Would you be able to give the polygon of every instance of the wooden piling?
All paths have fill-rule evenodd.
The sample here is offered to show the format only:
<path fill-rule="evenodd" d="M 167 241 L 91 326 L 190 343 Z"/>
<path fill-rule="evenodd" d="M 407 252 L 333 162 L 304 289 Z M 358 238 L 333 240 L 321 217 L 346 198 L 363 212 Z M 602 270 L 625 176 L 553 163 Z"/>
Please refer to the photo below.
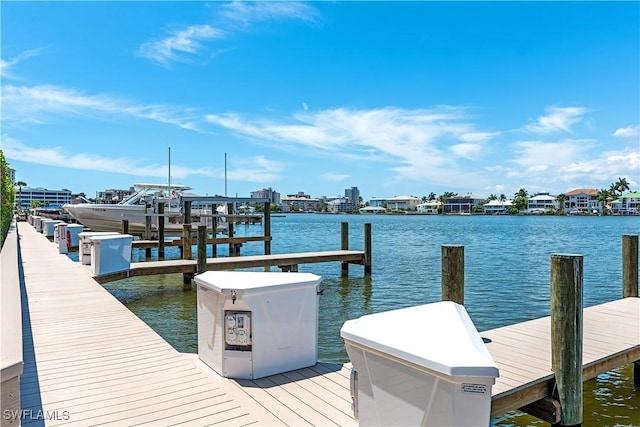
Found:
<path fill-rule="evenodd" d="M 191 236 L 192 232 L 191 215 L 191 201 L 184 201 L 184 219 L 182 237 L 182 259 L 190 260 L 193 259 L 192 252 L 192 241 Z"/>
<path fill-rule="evenodd" d="M 638 275 L 638 235 L 622 235 L 622 270 L 623 292 L 623 298 L 639 296 Z"/>
<path fill-rule="evenodd" d="M 147 213 L 147 215 L 145 215 L 145 230 L 144 239 L 149 240 L 151 239 L 151 230 L 152 220 L 149 210 L 150 212 L 150 204 L 146 204 L 145 207 L 145 213 Z"/>
<path fill-rule="evenodd" d="M 341 222 L 341 250 L 348 250 L 349 245 L 348 230 L 348 222 Z M 348 276 L 349 268 L 349 264 L 346 262 L 341 262 L 341 276 L 344 277 Z"/>
<path fill-rule="evenodd" d="M 123 219 L 122 222 L 122 234 L 128 234 L 129 232 L 129 221 L 125 219 Z"/>
<path fill-rule="evenodd" d="M 456 245 L 442 245 L 441 250 L 442 265 L 441 274 L 442 301 L 452 301 L 464 306 L 464 246 Z"/>
<path fill-rule="evenodd" d="M 561 406 L 561 422 L 555 425 L 564 426 L 581 426 L 583 421 L 583 374 L 582 370 L 583 350 L 583 259 L 582 255 L 554 254 L 551 258 L 551 319 L 552 370 L 555 375 L 557 397 Z"/>
<path fill-rule="evenodd" d="M 207 236 L 207 225 L 198 226 L 197 259 L 197 274 L 201 274 L 207 270 L 206 262 Z"/>
<path fill-rule="evenodd" d="M 157 211 L 158 215 L 159 215 L 157 219 L 158 223 L 158 256 L 160 260 L 164 259 L 165 254 L 165 250 L 164 239 L 165 241 L 164 207 L 165 207 L 163 203 L 159 203 L 157 206 Z"/>
<path fill-rule="evenodd" d="M 263 226 L 264 230 L 264 237 L 271 237 L 271 225 L 270 206 L 270 202 L 264 202 L 264 210 L 263 214 L 264 222 Z M 271 243 L 270 239 L 265 239 L 264 244 L 264 255 L 271 255 Z"/>
<path fill-rule="evenodd" d="M 638 280 L 639 276 L 638 267 L 638 235 L 622 235 L 622 270 L 623 292 L 623 298 L 634 297 L 639 297 L 639 289 Z M 640 387 L 640 361 L 635 361 L 633 371 L 633 380 L 635 385 Z"/>
<path fill-rule="evenodd" d="M 365 255 L 364 276 L 371 275 L 372 271 L 372 251 L 371 228 L 371 223 L 364 223 L 364 249 Z"/>

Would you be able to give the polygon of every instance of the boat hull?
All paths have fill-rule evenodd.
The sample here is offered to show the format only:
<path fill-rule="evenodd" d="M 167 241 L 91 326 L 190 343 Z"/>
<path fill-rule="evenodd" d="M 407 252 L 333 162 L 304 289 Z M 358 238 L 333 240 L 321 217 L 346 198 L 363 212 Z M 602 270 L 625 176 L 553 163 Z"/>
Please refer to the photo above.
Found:
<path fill-rule="evenodd" d="M 158 235 L 158 216 L 151 213 L 147 214 L 145 206 L 139 205 L 110 205 L 88 204 L 64 205 L 64 209 L 80 223 L 94 231 L 101 231 L 122 232 L 122 220 L 128 220 L 128 234 L 144 235 L 146 231 L 146 216 L 151 215 L 151 237 Z M 168 212 L 164 218 L 164 230 L 165 236 L 181 236 L 183 231 L 182 214 Z M 214 221 L 212 217 L 199 219 L 196 215 L 192 214 L 192 229 L 195 234 L 198 226 L 206 225 L 209 229 Z"/>

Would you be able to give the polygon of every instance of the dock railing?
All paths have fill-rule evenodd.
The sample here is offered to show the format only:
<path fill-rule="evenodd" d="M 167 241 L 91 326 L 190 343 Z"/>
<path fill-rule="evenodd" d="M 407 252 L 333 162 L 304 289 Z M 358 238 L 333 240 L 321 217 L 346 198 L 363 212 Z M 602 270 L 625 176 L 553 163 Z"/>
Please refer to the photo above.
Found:
<path fill-rule="evenodd" d="M 20 409 L 20 377 L 23 371 L 22 328 L 20 281 L 19 246 L 16 223 L 10 225 L 7 237 L 0 253 L 0 320 L 1 334 L 0 339 L 1 405 L 2 411 L 1 426 L 8 426 L 13 424 L 12 418 L 4 415 L 8 413 L 17 413 Z"/>

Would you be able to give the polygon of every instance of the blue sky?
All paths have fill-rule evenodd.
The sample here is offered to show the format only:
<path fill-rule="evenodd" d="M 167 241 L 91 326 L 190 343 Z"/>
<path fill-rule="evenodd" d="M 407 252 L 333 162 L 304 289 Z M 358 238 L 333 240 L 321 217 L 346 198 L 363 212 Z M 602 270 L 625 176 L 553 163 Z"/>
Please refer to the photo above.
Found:
<path fill-rule="evenodd" d="M 127 188 L 137 182 L 168 182 L 168 151 L 171 146 L 171 182 L 189 185 L 200 195 L 224 194 L 225 156 L 227 152 L 227 195 L 249 196 L 250 192 L 269 186 L 285 195 L 302 191 L 315 197 L 345 194 L 343 189 L 358 186 L 364 198 L 453 192 L 513 195 L 519 188 L 556 194 L 578 188 L 606 188 L 619 177 L 626 177 L 634 190 L 640 189 L 640 2 L 232 2 L 1 2 L 1 6 L 2 149 L 18 179 L 29 185 L 83 192 L 90 196 L 109 188 Z"/>

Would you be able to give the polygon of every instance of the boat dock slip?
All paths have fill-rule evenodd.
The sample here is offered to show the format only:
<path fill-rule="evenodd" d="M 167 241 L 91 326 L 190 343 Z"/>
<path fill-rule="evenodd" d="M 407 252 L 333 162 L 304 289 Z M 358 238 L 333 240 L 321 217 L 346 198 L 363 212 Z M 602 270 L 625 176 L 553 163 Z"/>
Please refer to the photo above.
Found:
<path fill-rule="evenodd" d="M 261 379 L 236 381 L 220 377 L 197 361 L 197 356 L 181 354 L 91 278 L 88 270 L 64 255 L 58 254 L 53 244 L 26 223 L 19 223 L 20 247 L 24 272 L 23 309 L 24 372 L 20 379 L 22 425 L 135 425 L 147 424 L 160 425 L 186 424 L 191 425 L 356 425 L 351 413 L 347 366 L 336 364 L 323 364 Z"/>
<path fill-rule="evenodd" d="M 195 355 L 180 354 L 92 278 L 88 269 L 57 251 L 56 246 L 26 222 L 17 225 L 20 236 L 18 261 L 22 269 L 22 328 L 24 371 L 20 378 L 22 421 L 23 425 L 99 425 L 179 424 L 198 425 L 357 425 L 350 408 L 349 373 L 350 365 L 323 364 L 256 380 L 232 380 L 220 377 L 195 360 Z M 551 395 L 550 317 L 546 317 L 479 333 L 492 341 L 486 344 L 499 369 L 499 376 L 492 390 L 492 417 Z M 583 375 L 585 380 L 616 367 L 640 360 L 640 299 L 635 296 L 584 309 L 584 342 Z M 3 418 L 1 426 L 18 424 Z M 229 259 L 240 262 L 249 256 Z M 13 283 L 3 280 L 3 288 Z M 7 337 L 3 333 L 3 348 Z"/>
<path fill-rule="evenodd" d="M 278 266 L 287 271 L 297 271 L 298 264 L 329 262 L 337 262 L 361 264 L 365 264 L 365 252 L 353 250 L 338 250 L 334 251 L 263 255 L 216 258 L 206 258 L 207 270 L 214 271 L 248 268 Z M 101 283 L 137 276 L 174 273 L 188 273 L 195 274 L 197 269 L 197 260 L 167 260 L 163 261 L 135 262 L 131 263 L 130 270 L 94 277 L 95 280 Z"/>

